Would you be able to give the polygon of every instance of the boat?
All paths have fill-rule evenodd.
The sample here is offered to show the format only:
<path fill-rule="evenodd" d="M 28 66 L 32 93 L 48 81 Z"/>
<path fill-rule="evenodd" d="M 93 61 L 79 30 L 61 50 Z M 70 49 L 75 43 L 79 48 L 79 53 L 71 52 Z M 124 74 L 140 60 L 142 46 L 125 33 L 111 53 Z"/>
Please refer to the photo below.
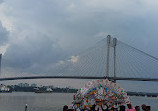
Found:
<path fill-rule="evenodd" d="M 35 93 L 52 93 L 54 91 L 50 88 L 46 88 L 45 90 L 40 90 L 39 88 L 35 88 Z"/>
<path fill-rule="evenodd" d="M 11 93 L 12 91 L 5 85 L 1 84 L 0 87 L 0 93 Z"/>

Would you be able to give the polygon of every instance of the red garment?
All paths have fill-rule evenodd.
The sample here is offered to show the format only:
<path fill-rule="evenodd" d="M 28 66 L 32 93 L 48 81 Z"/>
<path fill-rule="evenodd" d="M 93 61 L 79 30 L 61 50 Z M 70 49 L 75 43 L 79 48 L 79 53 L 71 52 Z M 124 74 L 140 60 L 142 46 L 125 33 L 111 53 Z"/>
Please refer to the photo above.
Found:
<path fill-rule="evenodd" d="M 126 111 L 136 111 L 135 108 L 131 108 L 133 109 L 126 109 Z"/>

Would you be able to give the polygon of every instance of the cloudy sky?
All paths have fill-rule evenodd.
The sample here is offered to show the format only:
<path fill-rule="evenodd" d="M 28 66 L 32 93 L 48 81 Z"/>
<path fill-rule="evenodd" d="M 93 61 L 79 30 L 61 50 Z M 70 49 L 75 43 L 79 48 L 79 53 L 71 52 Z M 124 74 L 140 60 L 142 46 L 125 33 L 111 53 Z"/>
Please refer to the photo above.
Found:
<path fill-rule="evenodd" d="M 3 55 L 2 64 L 2 68 L 3 76 L 12 76 L 20 74 L 40 74 L 50 71 L 51 66 L 55 65 L 61 61 L 66 59 L 84 50 L 93 45 L 104 38 L 109 34 L 118 39 L 144 51 L 154 56 L 158 57 L 158 50 L 157 46 L 158 36 L 158 12 L 158 4 L 157 0 L 90 0 L 46 0 L 0 0 L 0 50 Z"/>

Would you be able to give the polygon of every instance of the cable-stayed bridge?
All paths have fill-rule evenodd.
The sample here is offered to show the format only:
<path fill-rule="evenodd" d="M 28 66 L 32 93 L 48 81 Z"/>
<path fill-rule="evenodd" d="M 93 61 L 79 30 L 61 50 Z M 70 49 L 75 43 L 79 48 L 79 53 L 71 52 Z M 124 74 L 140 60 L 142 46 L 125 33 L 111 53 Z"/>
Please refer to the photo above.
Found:
<path fill-rule="evenodd" d="M 46 76 L 34 76 L 20 77 L 16 77 L 0 78 L 0 81 L 7 80 L 30 79 L 34 79 L 51 78 L 61 78 L 68 79 L 66 78 L 75 79 L 103 79 L 107 78 L 114 81 L 119 80 L 123 80 L 144 81 L 158 81 L 158 58 L 154 57 L 153 56 L 133 47 L 120 41 L 115 38 L 113 38 L 109 35 L 108 37 L 102 40 L 96 44 L 92 47 L 76 55 L 71 57 L 67 60 L 60 61 L 52 67 L 52 71 L 50 72 L 46 72 Z"/>
<path fill-rule="evenodd" d="M 130 91 L 137 91 L 144 90 L 140 92 L 158 92 L 158 90 L 156 90 L 158 79 L 158 58 L 144 52 L 129 45 L 109 36 L 105 38 L 94 45 L 94 46 L 87 49 L 78 54 L 71 56 L 69 59 L 60 61 L 52 66 L 50 71 L 47 71 L 43 74 L 39 76 L 40 75 L 28 76 L 24 76 L 22 73 L 21 76 L 11 77 L 0 78 L 0 81 L 14 80 L 18 80 L 39 79 L 106 79 L 106 78 L 115 82 L 119 83 L 123 87 L 128 90 L 131 89 Z"/>

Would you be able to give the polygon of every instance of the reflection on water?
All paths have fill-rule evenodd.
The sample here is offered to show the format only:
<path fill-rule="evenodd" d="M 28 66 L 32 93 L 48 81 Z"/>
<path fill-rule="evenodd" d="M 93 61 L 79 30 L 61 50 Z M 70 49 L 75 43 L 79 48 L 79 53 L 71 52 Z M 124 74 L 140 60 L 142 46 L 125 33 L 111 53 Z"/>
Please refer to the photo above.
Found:
<path fill-rule="evenodd" d="M 0 96 L 0 111 L 24 111 L 25 105 L 26 104 L 28 104 L 28 111 L 62 111 L 62 107 L 65 105 L 70 105 L 72 101 L 73 97 L 73 94 L 71 93 L 39 93 L 41 94 L 34 93 L 18 92 L 14 92 L 12 93 L 1 93 Z M 152 111 L 157 111 L 156 109 L 158 101 L 158 98 L 154 98 L 140 97 L 136 97 L 132 96 L 134 97 L 130 97 L 132 102 L 134 106 L 144 104 L 151 105 L 152 109 Z"/>

